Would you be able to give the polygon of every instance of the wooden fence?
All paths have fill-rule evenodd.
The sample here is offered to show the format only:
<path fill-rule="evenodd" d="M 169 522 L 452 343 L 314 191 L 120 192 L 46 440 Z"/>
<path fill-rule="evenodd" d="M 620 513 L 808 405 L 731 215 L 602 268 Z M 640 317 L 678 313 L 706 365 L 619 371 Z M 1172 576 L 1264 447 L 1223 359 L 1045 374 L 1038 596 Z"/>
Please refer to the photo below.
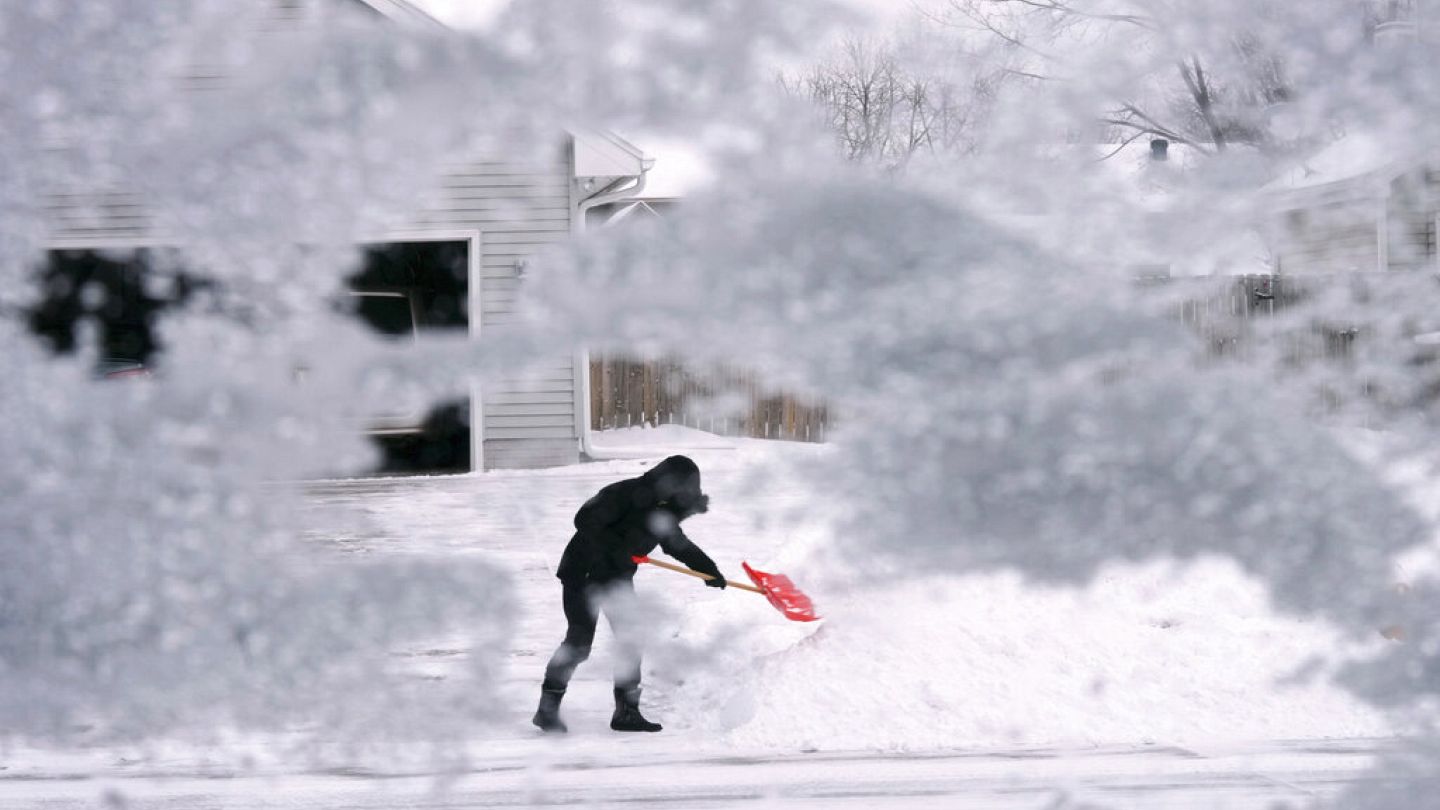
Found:
<path fill-rule="evenodd" d="M 1271 316 L 1305 301 L 1324 287 L 1345 280 L 1323 275 L 1304 276 L 1246 275 L 1225 278 L 1205 277 L 1174 280 L 1168 283 L 1181 284 L 1186 293 L 1176 305 L 1175 316 L 1205 340 L 1211 352 L 1220 357 L 1250 355 L 1254 347 L 1251 335 L 1255 320 Z M 1272 338 L 1282 341 L 1284 360 L 1293 364 L 1342 359 L 1350 356 L 1359 331 L 1354 324 L 1334 323 L 1312 320 L 1301 326 L 1293 326 L 1282 334 L 1273 334 Z"/>
<path fill-rule="evenodd" d="M 591 358 L 591 428 L 599 430 L 647 425 L 677 424 L 729 436 L 824 442 L 830 426 L 830 415 L 824 404 L 811 404 L 765 387 L 755 373 L 729 368 L 693 369 L 672 360 L 642 361 L 614 356 Z"/>

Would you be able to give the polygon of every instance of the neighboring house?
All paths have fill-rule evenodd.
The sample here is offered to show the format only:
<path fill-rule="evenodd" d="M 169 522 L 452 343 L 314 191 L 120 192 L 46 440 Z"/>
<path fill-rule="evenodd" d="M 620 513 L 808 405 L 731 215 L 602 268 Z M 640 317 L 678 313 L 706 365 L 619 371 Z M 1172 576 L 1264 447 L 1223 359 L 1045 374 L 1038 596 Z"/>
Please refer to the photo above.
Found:
<path fill-rule="evenodd" d="M 1436 225 L 1440 210 L 1440 163 L 1416 154 L 1396 154 L 1387 150 L 1382 140 L 1364 131 L 1349 134 L 1285 173 L 1262 189 L 1273 215 L 1266 232 L 1276 260 L 1276 272 L 1288 274 L 1323 274 L 1437 268 Z"/>
<path fill-rule="evenodd" d="M 474 334 L 509 324 L 528 257 L 584 228 L 587 210 L 621 200 L 642 185 L 651 161 L 634 146 L 609 133 L 576 132 L 559 136 L 551 159 L 540 161 L 502 154 L 474 155 L 456 164 L 423 206 L 368 243 L 366 268 L 353 279 L 362 314 L 384 333 L 397 334 L 429 328 L 463 328 Z M 556 358 L 529 377 L 491 383 L 464 405 L 469 417 L 451 421 L 480 427 L 468 440 L 469 469 L 555 466 L 577 462 L 588 437 L 588 363 L 582 351 Z M 125 188 L 92 188 L 72 185 L 49 188 L 44 204 L 49 214 L 50 276 L 73 265 L 103 261 L 106 248 L 171 248 L 173 241 L 157 231 L 143 195 Z M 270 23 L 278 27 L 318 23 L 339 9 L 378 15 L 404 26 L 440 26 L 438 22 L 402 0 L 264 0 L 271 4 Z M 404 432 L 391 423 L 385 433 Z"/>
<path fill-rule="evenodd" d="M 1440 196 L 1440 155 L 1406 144 L 1396 149 L 1397 140 L 1383 138 L 1381 133 L 1359 127 L 1303 160 L 1261 190 L 1273 215 L 1266 229 L 1275 257 L 1277 274 L 1324 274 L 1440 268 L 1436 236 Z M 1369 38 L 1378 51 L 1401 51 L 1436 41 L 1438 16 L 1431 0 L 1367 0 L 1364 5 Z"/>

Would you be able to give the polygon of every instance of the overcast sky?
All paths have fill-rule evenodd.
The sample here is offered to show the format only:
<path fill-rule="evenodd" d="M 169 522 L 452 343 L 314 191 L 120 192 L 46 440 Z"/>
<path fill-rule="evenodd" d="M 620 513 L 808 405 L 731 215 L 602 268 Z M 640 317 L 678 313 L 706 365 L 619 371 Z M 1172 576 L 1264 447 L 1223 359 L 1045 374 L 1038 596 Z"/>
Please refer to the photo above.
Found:
<path fill-rule="evenodd" d="M 483 27 L 507 4 L 507 0 L 410 0 L 414 4 L 453 28 L 466 28 Z"/>

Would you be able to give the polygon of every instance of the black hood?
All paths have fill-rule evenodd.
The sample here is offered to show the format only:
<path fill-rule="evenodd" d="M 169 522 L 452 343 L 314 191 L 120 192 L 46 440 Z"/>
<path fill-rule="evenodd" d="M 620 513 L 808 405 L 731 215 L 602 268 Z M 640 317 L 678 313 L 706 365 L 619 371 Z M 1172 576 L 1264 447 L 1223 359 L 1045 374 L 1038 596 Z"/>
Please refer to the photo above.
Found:
<path fill-rule="evenodd" d="M 652 487 L 659 501 L 668 505 L 674 514 L 682 518 L 708 511 L 708 498 L 701 490 L 700 470 L 693 460 L 683 455 L 676 455 L 667 458 L 641 476 Z"/>

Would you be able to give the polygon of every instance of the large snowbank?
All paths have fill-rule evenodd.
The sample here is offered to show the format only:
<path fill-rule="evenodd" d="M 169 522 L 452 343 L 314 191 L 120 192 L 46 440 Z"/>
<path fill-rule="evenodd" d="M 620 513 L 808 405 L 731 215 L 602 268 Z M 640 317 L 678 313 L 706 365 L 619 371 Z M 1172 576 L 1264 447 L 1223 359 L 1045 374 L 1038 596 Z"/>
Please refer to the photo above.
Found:
<path fill-rule="evenodd" d="M 809 749 L 995 747 L 1018 744 L 1202 743 L 1220 740 L 1384 736 L 1397 730 L 1394 722 L 1329 681 L 1335 667 L 1321 662 L 1349 649 L 1333 626 L 1277 615 L 1267 603 L 1263 586 L 1226 561 L 1209 560 L 1189 565 L 1114 566 L 1083 591 L 1055 590 L 1024 583 L 1018 576 L 924 577 L 893 586 L 876 585 L 825 603 L 826 622 L 792 645 L 686 682 L 689 721 L 724 732 L 735 745 Z"/>

